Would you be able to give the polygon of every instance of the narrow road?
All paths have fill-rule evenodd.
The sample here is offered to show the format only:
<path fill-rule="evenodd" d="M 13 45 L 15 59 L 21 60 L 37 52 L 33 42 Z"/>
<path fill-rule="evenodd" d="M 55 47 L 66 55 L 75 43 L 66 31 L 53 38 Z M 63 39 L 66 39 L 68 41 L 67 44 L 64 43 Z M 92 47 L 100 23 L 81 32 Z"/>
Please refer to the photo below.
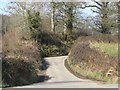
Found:
<path fill-rule="evenodd" d="M 94 82 L 90 80 L 80 79 L 76 77 L 68 71 L 64 65 L 64 60 L 68 57 L 66 56 L 61 56 L 59 57 L 53 57 L 45 58 L 49 63 L 50 65 L 48 69 L 47 70 L 47 75 L 48 75 L 52 78 L 50 79 L 49 80 L 42 83 L 38 83 L 30 85 L 24 86 L 20 86 L 16 88 L 118 88 L 118 85 L 116 84 L 99 84 Z"/>

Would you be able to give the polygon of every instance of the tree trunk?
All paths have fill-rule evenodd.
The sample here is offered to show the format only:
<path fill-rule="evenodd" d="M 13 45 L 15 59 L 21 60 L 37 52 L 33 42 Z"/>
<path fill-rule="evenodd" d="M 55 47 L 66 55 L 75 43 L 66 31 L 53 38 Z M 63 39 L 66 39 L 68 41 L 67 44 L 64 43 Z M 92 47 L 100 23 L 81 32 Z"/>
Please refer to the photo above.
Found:
<path fill-rule="evenodd" d="M 117 4 L 118 10 L 118 43 L 120 43 L 120 0 Z M 119 63 L 120 65 L 120 62 Z"/>
<path fill-rule="evenodd" d="M 118 5 L 118 32 L 120 29 L 120 2 L 119 0 L 117 7 Z"/>
<path fill-rule="evenodd" d="M 108 2 L 102 2 L 101 12 L 102 14 L 101 19 L 102 17 L 102 24 L 101 22 L 102 26 L 101 24 L 102 28 L 102 31 L 101 32 L 106 34 L 110 33 L 109 30 L 109 26 L 107 20 L 108 22 L 108 16 L 107 12 L 108 6 Z"/>
<path fill-rule="evenodd" d="M 71 40 L 72 38 L 73 24 L 73 18 L 74 20 L 73 11 L 73 7 L 71 3 L 70 5 L 66 7 L 68 8 L 66 15 L 67 13 L 66 17 L 67 16 L 66 24 L 66 28 L 67 40 Z"/>
<path fill-rule="evenodd" d="M 52 2 L 52 8 L 51 21 L 51 31 L 55 32 L 55 4 L 56 3 Z"/>

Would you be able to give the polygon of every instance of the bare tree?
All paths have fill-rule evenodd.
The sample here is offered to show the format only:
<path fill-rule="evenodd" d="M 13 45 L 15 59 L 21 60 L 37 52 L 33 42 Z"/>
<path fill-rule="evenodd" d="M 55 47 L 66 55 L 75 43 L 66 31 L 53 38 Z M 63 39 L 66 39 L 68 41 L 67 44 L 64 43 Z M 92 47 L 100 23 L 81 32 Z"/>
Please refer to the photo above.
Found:
<path fill-rule="evenodd" d="M 75 19 L 76 9 L 77 4 L 73 2 L 59 2 L 58 4 L 57 2 L 56 8 L 57 6 L 56 10 L 57 8 L 56 13 L 56 17 L 58 22 L 63 22 L 64 32 L 65 38 L 67 39 L 72 37 L 73 29 L 74 25 L 73 24 Z"/>
<path fill-rule="evenodd" d="M 95 0 L 93 0 L 95 4 L 96 5 L 86 5 L 86 7 L 96 7 L 96 11 L 95 9 L 93 10 L 92 11 L 98 14 L 97 19 L 98 20 L 94 23 L 99 27 L 101 33 L 105 33 L 106 34 L 111 33 L 111 29 L 116 28 L 117 24 L 115 21 L 116 21 L 116 15 L 115 17 L 116 11 L 116 5 L 114 3 L 108 2 L 99 2 Z"/>
<path fill-rule="evenodd" d="M 51 8 L 52 6 L 51 10 L 52 8 L 51 20 L 51 31 L 55 32 L 55 2 L 51 2 Z"/>
<path fill-rule="evenodd" d="M 119 31 L 120 29 L 120 0 L 117 4 L 118 10 L 118 25 L 119 23 L 118 27 Z"/>

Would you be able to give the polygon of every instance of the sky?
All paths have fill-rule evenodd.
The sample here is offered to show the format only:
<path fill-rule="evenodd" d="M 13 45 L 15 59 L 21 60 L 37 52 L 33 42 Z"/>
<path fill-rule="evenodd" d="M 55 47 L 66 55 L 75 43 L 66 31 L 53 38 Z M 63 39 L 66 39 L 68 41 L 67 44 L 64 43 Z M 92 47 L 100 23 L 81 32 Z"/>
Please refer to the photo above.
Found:
<path fill-rule="evenodd" d="M 8 1 L 6 0 L 2 1 L 4 0 L 0 0 L 0 10 L 0 14 L 7 14 L 1 10 L 2 9 L 6 8 L 8 3 Z"/>
<path fill-rule="evenodd" d="M 85 9 L 81 9 L 81 13 L 82 12 L 84 17 L 94 16 L 97 15 L 90 10 L 93 8 L 87 8 Z M 3 11 L 1 9 L 3 9 L 7 7 L 8 3 L 9 0 L 6 0 L 2 1 L 4 0 L 0 0 L 0 14 L 6 15 L 7 14 Z"/>
<path fill-rule="evenodd" d="M 81 15 L 87 17 L 92 16 L 96 16 L 97 14 L 92 12 L 91 8 L 92 10 L 93 8 L 88 7 L 90 8 L 81 9 L 81 13 L 82 11 L 83 15 Z"/>

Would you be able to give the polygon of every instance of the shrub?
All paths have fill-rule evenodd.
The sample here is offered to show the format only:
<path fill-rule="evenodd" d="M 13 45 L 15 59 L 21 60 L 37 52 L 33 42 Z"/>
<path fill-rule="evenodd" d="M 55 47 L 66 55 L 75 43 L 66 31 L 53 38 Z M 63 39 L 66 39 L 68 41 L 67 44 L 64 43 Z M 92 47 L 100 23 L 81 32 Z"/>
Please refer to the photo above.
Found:
<path fill-rule="evenodd" d="M 42 46 L 43 50 L 42 48 L 43 52 L 42 50 L 43 56 L 44 57 L 53 56 L 57 56 L 68 55 L 69 52 L 71 47 L 72 43 L 68 42 L 64 42 L 66 41 L 62 42 L 61 46 L 53 45 L 44 45 Z"/>
<path fill-rule="evenodd" d="M 41 31 L 40 38 L 39 37 L 40 41 L 39 43 L 41 44 L 42 56 L 42 57 L 55 56 L 67 55 L 68 54 L 72 44 L 73 44 L 72 41 L 66 41 L 64 40 L 64 36 L 59 34 L 47 31 Z"/>
<path fill-rule="evenodd" d="M 108 34 L 97 34 L 99 35 L 89 36 L 82 36 L 78 38 L 76 42 L 89 42 L 87 41 L 95 42 L 99 42 L 112 43 L 118 43 L 118 37 L 117 36 L 113 36 Z"/>
<path fill-rule="evenodd" d="M 22 60 L 18 58 L 19 59 L 11 58 L 3 58 L 2 65 L 2 75 L 3 83 L 8 84 L 11 86 L 22 85 L 29 84 L 37 81 L 37 73 L 36 69 L 39 68 L 34 65 L 36 64 L 32 64 L 34 63 L 29 61 L 28 62 L 24 60 Z"/>
<path fill-rule="evenodd" d="M 23 39 L 23 36 L 20 31 L 16 30 L 12 30 L 5 33 L 7 34 L 4 34 L 3 39 L 3 61 L 2 59 L 3 72 L 2 70 L 3 78 L 2 76 L 3 83 L 8 84 L 11 86 L 20 85 L 29 84 L 37 81 L 38 75 L 36 74 L 40 73 L 42 74 L 41 70 L 42 62 L 41 55 L 41 51 L 40 51 L 38 46 L 34 41 Z"/>
<path fill-rule="evenodd" d="M 88 68 L 92 70 L 93 71 L 99 72 L 102 73 L 108 72 L 105 70 L 107 70 L 111 67 L 114 67 L 116 71 L 117 69 L 117 57 L 106 55 L 103 53 L 99 52 L 95 49 L 91 48 L 90 47 L 88 44 L 84 44 L 78 43 L 74 45 L 69 55 L 69 58 L 68 58 L 71 64 L 78 65 L 80 65 L 78 66 L 87 70 Z"/>
<path fill-rule="evenodd" d="M 61 45 L 61 39 L 60 35 L 49 31 L 41 31 L 41 32 L 38 39 L 39 39 L 41 44 L 50 45 L 62 46 Z"/>

